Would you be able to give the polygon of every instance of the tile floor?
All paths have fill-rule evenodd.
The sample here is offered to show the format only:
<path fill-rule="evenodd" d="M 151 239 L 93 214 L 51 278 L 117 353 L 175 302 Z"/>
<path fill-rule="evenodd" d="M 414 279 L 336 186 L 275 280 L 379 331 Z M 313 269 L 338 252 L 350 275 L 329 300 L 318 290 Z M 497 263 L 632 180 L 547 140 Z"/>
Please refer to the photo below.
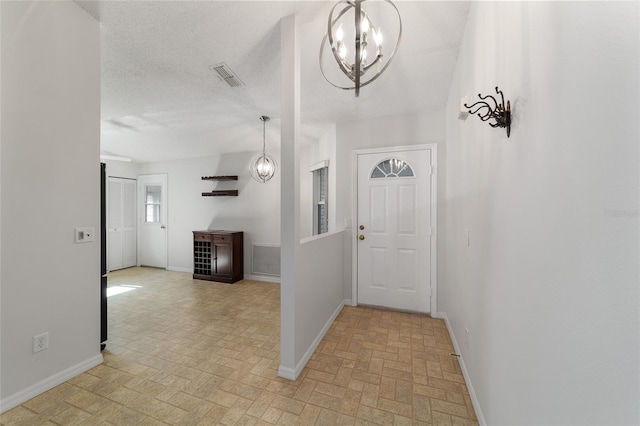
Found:
<path fill-rule="evenodd" d="M 133 268 L 109 274 L 109 287 L 131 290 L 109 298 L 109 340 L 104 353 L 104 363 L 1 415 L 0 425 L 200 425 L 231 424 L 368 425 L 476 425 L 476 417 L 456 358 L 450 355 L 453 350 L 444 322 L 427 316 L 357 307 L 345 307 L 296 382 L 279 378 L 279 285 L 245 280 L 232 285 L 193 280 L 190 274 L 143 268 Z"/>

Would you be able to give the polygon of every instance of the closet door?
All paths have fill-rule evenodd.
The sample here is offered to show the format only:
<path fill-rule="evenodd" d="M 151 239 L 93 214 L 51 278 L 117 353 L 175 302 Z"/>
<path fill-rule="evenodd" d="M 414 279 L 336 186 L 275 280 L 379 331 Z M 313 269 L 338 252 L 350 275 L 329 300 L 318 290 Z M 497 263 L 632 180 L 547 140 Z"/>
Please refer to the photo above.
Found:
<path fill-rule="evenodd" d="M 110 271 L 123 268 L 122 255 L 122 186 L 121 179 L 109 177 L 107 189 L 107 216 L 108 228 L 107 251 L 108 255 L 107 260 L 107 269 Z"/>
<path fill-rule="evenodd" d="M 136 181 L 131 179 L 123 179 L 122 182 L 122 244 L 122 260 L 124 268 L 135 266 L 137 263 L 136 236 L 137 238 L 136 225 Z"/>
<path fill-rule="evenodd" d="M 137 262 L 136 255 L 136 224 L 135 213 L 136 181 L 131 179 L 109 177 L 107 190 L 108 234 L 107 243 L 108 263 L 107 267 L 109 271 L 135 266 Z"/>

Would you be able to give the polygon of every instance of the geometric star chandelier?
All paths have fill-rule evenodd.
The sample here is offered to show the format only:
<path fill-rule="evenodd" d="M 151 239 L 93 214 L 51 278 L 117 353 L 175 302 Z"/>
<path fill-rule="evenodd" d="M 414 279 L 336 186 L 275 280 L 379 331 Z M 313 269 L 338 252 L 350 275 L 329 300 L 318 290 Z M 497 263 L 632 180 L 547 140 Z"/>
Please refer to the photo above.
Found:
<path fill-rule="evenodd" d="M 270 155 L 266 154 L 266 122 L 271 119 L 267 116 L 261 116 L 260 119 L 263 123 L 263 152 L 252 160 L 250 166 L 250 172 L 252 177 L 257 181 L 261 183 L 265 183 L 273 177 L 275 173 L 277 165 L 275 158 Z"/>
<path fill-rule="evenodd" d="M 389 57 L 385 59 L 382 50 L 383 35 L 381 30 L 363 8 L 363 3 L 367 0 L 341 0 L 332 7 L 327 24 L 327 32 L 322 41 L 320 49 L 320 70 L 325 79 L 335 87 L 345 90 L 355 90 L 355 97 L 359 96 L 360 88 L 369 84 L 378 78 L 387 68 L 392 61 L 399 45 L 402 33 L 402 23 L 398 8 L 389 0 L 384 0 L 376 3 L 392 6 L 385 9 L 394 10 L 398 23 L 398 34 L 395 40 L 395 45 Z M 335 83 L 336 78 L 328 78 L 323 60 L 323 54 L 327 45 L 327 41 L 333 56 L 340 70 L 348 79 L 348 86 L 346 80 L 342 78 L 345 83 Z M 338 10 L 340 5 L 344 6 Z"/>

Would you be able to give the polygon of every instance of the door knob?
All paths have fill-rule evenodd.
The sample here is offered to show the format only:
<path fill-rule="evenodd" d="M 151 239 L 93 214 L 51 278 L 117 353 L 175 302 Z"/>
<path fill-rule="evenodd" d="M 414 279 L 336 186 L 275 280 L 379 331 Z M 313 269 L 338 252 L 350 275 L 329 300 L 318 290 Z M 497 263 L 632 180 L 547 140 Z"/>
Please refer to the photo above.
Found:
<path fill-rule="evenodd" d="M 360 230 L 364 230 L 365 226 L 364 228 L 364 225 L 360 225 L 359 228 Z"/>
<path fill-rule="evenodd" d="M 162 229 L 164 229 L 167 228 L 163 225 L 162 224 L 160 228 Z"/>
<path fill-rule="evenodd" d="M 364 240 L 365 238 L 365 236 L 361 234 L 361 235 L 358 236 L 359 240 Z"/>

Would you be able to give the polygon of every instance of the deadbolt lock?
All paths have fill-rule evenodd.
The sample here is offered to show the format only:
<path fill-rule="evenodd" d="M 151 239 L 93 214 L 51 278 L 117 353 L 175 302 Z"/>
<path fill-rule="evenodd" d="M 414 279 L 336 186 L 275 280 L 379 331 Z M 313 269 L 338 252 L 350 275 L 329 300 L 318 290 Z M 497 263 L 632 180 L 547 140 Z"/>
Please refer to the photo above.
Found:
<path fill-rule="evenodd" d="M 365 238 L 365 236 L 361 234 L 361 235 L 358 236 L 359 240 L 364 240 Z"/>
<path fill-rule="evenodd" d="M 364 228 L 364 225 L 360 225 L 359 228 L 360 230 L 364 230 L 365 226 Z"/>

